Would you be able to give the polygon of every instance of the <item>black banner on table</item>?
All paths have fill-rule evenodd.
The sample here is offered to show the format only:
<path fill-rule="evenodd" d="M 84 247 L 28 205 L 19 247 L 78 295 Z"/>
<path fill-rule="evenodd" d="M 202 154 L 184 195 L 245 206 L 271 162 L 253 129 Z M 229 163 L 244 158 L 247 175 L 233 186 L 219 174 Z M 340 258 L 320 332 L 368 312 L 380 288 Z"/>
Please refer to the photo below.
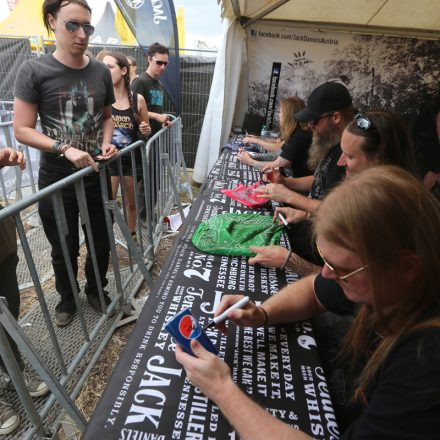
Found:
<path fill-rule="evenodd" d="M 272 127 L 275 109 L 276 99 L 277 95 L 281 69 L 281 63 L 275 61 L 272 66 L 272 71 L 270 81 L 269 91 L 267 104 L 266 111 L 266 126 L 269 131 Z"/>
<path fill-rule="evenodd" d="M 210 179 L 205 185 L 202 193 L 194 204 L 176 241 L 166 265 L 147 301 L 86 431 L 84 439 L 93 440 L 99 438 L 124 440 L 215 439 L 237 439 L 237 435 L 216 406 L 187 381 L 185 372 L 175 359 L 174 344 L 170 336 L 163 328 L 164 324 L 182 309 L 189 308 L 202 325 L 211 320 L 223 294 L 248 294 L 254 302 L 260 303 L 278 291 L 288 282 L 293 282 L 298 278 L 293 273 L 249 265 L 246 257 L 230 257 L 200 253 L 191 243 L 191 237 L 201 221 L 223 212 L 250 212 L 241 205 L 220 192 L 222 188 L 236 186 L 237 181 L 223 182 Z M 227 337 L 214 329 L 206 332 L 231 369 L 232 377 L 241 388 L 276 417 L 308 433 L 317 439 L 337 438 L 338 431 L 310 323 L 304 322 L 296 324 L 257 329 L 236 327 L 230 324 Z M 286 246 L 284 234 L 282 240 Z"/>
<path fill-rule="evenodd" d="M 241 183 L 247 182 L 249 184 L 257 183 L 256 182 L 262 179 L 262 172 L 250 166 L 244 164 L 239 161 L 237 156 L 237 152 L 229 149 L 225 149 L 208 174 L 208 179 L 220 180 L 225 182 L 232 179 L 237 180 Z"/>

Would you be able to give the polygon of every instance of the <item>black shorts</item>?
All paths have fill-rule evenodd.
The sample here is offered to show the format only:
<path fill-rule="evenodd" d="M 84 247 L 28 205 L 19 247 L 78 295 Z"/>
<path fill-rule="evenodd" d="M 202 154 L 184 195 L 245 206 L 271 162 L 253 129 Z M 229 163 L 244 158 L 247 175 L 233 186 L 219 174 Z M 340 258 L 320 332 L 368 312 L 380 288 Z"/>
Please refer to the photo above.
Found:
<path fill-rule="evenodd" d="M 123 156 L 120 159 L 122 170 L 122 176 L 133 176 L 132 163 L 132 157 L 131 153 L 128 153 Z M 135 149 L 135 158 L 137 174 L 138 178 L 142 171 L 141 153 L 139 149 Z M 109 171 L 111 176 L 119 176 L 118 164 L 119 160 L 113 160 L 109 165 Z"/>

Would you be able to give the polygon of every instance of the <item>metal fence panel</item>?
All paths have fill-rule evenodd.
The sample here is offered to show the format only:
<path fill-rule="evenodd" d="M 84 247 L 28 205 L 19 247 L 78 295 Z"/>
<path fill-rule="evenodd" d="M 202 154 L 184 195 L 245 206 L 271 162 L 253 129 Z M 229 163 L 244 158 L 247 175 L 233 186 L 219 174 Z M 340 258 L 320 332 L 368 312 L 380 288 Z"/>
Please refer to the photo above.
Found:
<path fill-rule="evenodd" d="M 41 438 L 50 431 L 61 408 L 72 418 L 80 429 L 84 429 L 84 421 L 73 402 L 90 371 L 123 316 L 130 311 L 133 298 L 144 280 L 151 286 L 153 282 L 147 268 L 151 265 L 151 258 L 163 232 L 162 227 L 164 216 L 168 215 L 175 204 L 182 210 L 179 199 L 181 172 L 185 175 L 185 190 L 192 196 L 181 149 L 181 120 L 177 117 L 168 128 L 164 128 L 150 139 L 147 145 L 139 141 L 121 150 L 117 156 L 131 155 L 133 166 L 133 179 L 137 182 L 142 179 L 148 191 L 144 192 L 147 216 L 147 224 L 142 227 L 139 208 L 137 212 L 138 237 L 135 243 L 128 229 L 122 207 L 108 197 L 107 176 L 108 161 L 100 165 L 100 186 L 106 212 L 106 227 L 109 234 L 113 272 L 107 272 L 108 283 L 106 287 L 112 301 L 102 316 L 88 305 L 83 291 L 85 280 L 80 280 L 78 289 L 66 247 L 64 246 L 65 259 L 78 312 L 77 318 L 66 328 L 56 328 L 52 322 L 56 304 L 59 300 L 58 293 L 45 291 L 38 263 L 44 254 L 34 248 L 29 238 L 32 234 L 23 227 L 21 215 L 28 207 L 48 197 L 52 197 L 59 236 L 63 237 L 68 231 L 61 195 L 63 189 L 74 186 L 83 224 L 90 238 L 93 234 L 90 225 L 90 216 L 85 199 L 83 179 L 93 172 L 91 168 L 83 169 L 20 201 L 14 203 L 0 211 L 0 220 L 12 215 L 15 219 L 20 240 L 20 259 L 26 261 L 38 299 L 37 306 L 22 320 L 18 326 L 4 304 L 0 302 L 0 323 L 15 340 L 26 359 L 47 383 L 51 391 L 51 395 L 30 401 L 26 388 L 21 386 L 17 364 L 7 366 L 13 370 L 11 376 L 18 392 L 8 391 L 7 396 L 20 411 L 22 425 L 13 438 L 29 439 L 36 435 Z M 151 192 L 155 185 L 153 168 L 157 168 L 157 175 L 160 183 L 156 188 L 158 192 L 154 199 Z M 0 348 L 0 355 L 10 359 L 11 355 L 4 343 Z M 98 262 L 90 239 L 90 250 L 96 273 Z M 102 285 L 96 275 L 101 304 L 104 304 Z M 141 151 L 143 157 L 142 164 L 136 164 L 136 149 Z M 128 256 L 121 260 L 128 261 L 123 268 L 120 262 L 121 250 Z M 139 185 L 135 185 L 136 201 L 141 194 Z M 122 184 L 121 190 L 122 202 L 124 199 L 124 188 Z M 34 417 L 41 417 L 41 422 L 36 421 Z M 25 403 L 26 411 L 20 402 Z M 112 160 L 120 162 L 118 157 Z"/>

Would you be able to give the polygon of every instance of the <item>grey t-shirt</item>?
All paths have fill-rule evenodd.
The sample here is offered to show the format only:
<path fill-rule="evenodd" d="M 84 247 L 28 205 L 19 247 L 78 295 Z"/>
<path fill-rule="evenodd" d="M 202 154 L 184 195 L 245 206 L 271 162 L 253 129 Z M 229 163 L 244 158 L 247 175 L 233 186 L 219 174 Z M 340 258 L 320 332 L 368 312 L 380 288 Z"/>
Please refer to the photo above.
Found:
<path fill-rule="evenodd" d="M 103 134 L 103 108 L 112 104 L 115 100 L 110 71 L 103 63 L 92 59 L 84 69 L 73 69 L 59 62 L 51 54 L 39 58 L 25 61 L 20 68 L 15 82 L 15 97 L 29 103 L 38 104 L 38 111 L 43 131 L 47 136 L 62 143 L 66 143 L 81 150 L 89 152 L 93 157 L 100 153 Z M 71 162 L 52 153 L 41 152 L 40 166 L 51 170 L 71 172 L 74 168 Z"/>

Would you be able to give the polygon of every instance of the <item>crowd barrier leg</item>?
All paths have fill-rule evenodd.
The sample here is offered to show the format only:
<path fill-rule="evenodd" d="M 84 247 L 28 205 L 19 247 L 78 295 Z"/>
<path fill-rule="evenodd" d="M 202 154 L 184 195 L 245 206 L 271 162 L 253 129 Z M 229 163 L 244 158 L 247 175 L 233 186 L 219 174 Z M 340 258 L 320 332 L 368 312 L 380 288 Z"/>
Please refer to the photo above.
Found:
<path fill-rule="evenodd" d="M 171 162 L 170 164 L 169 158 L 167 154 L 164 155 L 164 162 L 169 173 L 171 183 L 174 193 L 174 198 L 175 202 L 178 207 L 182 220 L 186 217 L 185 216 L 182 205 L 180 200 L 178 187 L 173 174 L 172 171 Z"/>
<path fill-rule="evenodd" d="M 20 350 L 27 358 L 33 367 L 44 381 L 58 402 L 60 402 L 69 415 L 81 430 L 85 430 L 87 424 L 85 419 L 59 382 L 55 380 L 53 376 L 46 366 L 42 358 L 34 348 L 8 309 L 4 299 L 0 298 L 0 321 L 3 328 L 0 327 L 0 339 L 2 343 L 2 347 L 0 353 L 5 356 L 5 363 L 22 402 L 35 427 L 42 433 L 44 430 L 41 420 L 36 411 L 22 376 L 18 373 L 19 369 L 18 363 L 12 359 L 13 355 L 5 334 L 3 330 L 4 327 L 16 342 Z"/>
<path fill-rule="evenodd" d="M 128 247 L 133 255 L 135 259 L 138 263 L 143 276 L 149 287 L 152 288 L 154 283 L 149 272 L 146 267 L 143 260 L 143 256 L 139 248 L 134 241 L 126 224 L 122 215 L 117 207 L 116 202 L 112 201 L 107 201 L 107 209 L 112 210 L 115 220 L 120 228 L 127 242 Z"/>
<path fill-rule="evenodd" d="M 62 352 L 55 333 L 54 327 L 51 320 L 49 311 L 45 300 L 43 291 L 35 265 L 23 225 L 19 213 L 15 217 L 16 226 L 28 267 L 31 273 L 31 276 L 41 309 L 45 323 L 51 339 L 57 361 L 63 375 L 67 375 L 66 364 Z"/>

